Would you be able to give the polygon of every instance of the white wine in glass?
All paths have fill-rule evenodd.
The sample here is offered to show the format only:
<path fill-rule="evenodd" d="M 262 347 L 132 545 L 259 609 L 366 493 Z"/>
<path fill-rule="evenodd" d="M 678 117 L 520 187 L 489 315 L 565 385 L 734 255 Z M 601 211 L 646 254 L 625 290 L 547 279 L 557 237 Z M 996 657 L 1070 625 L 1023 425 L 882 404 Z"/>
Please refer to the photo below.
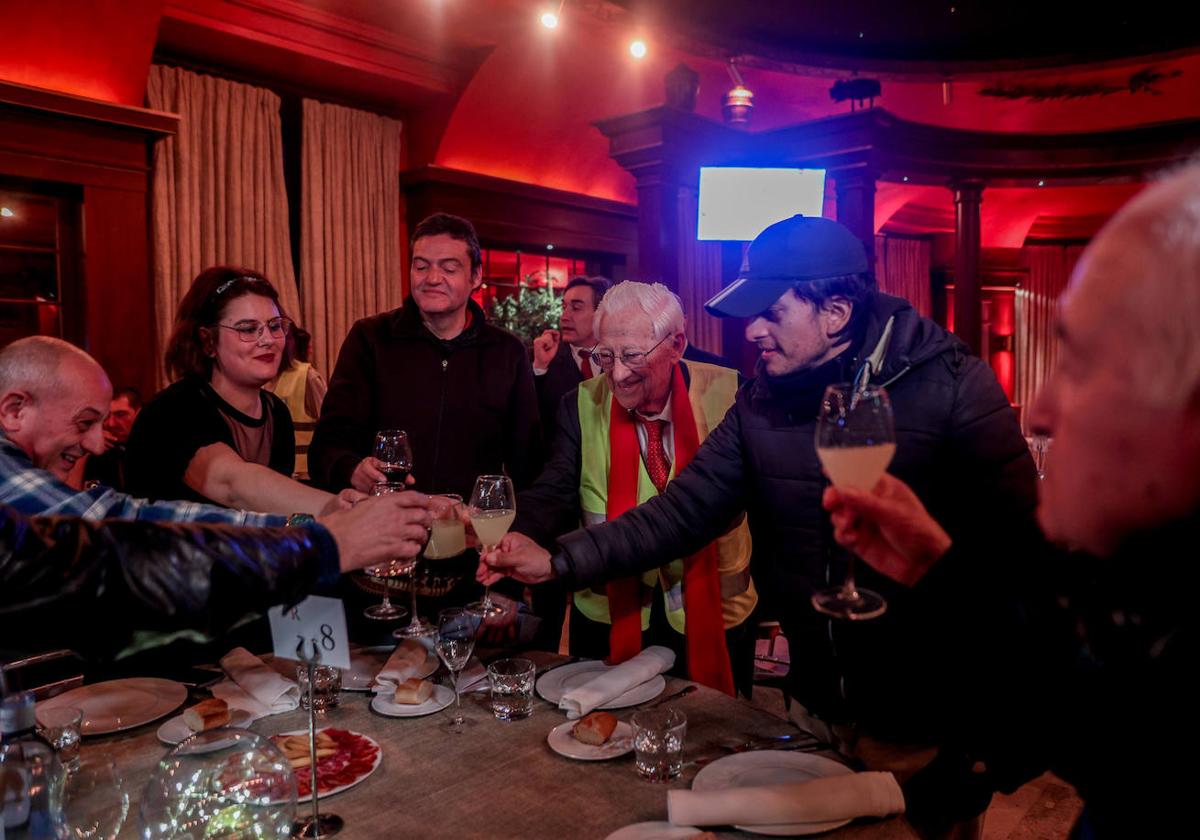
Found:
<path fill-rule="evenodd" d="M 480 543 L 481 554 L 493 550 L 508 531 L 515 517 L 516 498 L 511 480 L 505 475 L 484 475 L 478 477 L 468 507 L 469 517 Z M 504 611 L 490 599 L 490 587 L 487 587 L 481 600 L 469 604 L 467 608 L 475 614 L 484 618 L 499 616 Z"/>
<path fill-rule="evenodd" d="M 851 383 L 829 385 L 822 400 L 816 433 L 816 452 L 833 485 L 869 492 L 875 487 L 893 457 L 896 448 L 893 415 L 887 394 L 882 387 L 869 385 L 857 390 Z M 880 594 L 856 586 L 854 574 L 854 556 L 850 555 L 842 587 L 818 591 L 811 597 L 814 608 L 824 614 L 848 620 L 863 620 L 877 617 L 886 611 L 887 601 Z"/>

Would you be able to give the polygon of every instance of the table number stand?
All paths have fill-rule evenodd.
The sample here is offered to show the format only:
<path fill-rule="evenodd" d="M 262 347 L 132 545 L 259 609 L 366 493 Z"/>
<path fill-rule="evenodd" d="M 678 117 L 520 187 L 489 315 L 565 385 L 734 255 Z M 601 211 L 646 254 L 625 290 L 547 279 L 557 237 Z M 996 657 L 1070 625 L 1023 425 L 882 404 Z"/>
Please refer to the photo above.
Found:
<path fill-rule="evenodd" d="M 340 816 L 333 814 L 320 814 L 318 806 L 319 793 L 317 779 L 316 732 L 316 708 L 313 695 L 315 684 L 315 666 L 322 660 L 319 647 L 314 639 L 312 643 L 312 657 L 306 656 L 304 652 L 304 643 L 303 638 L 297 645 L 296 658 L 307 668 L 311 789 L 311 816 L 295 821 L 292 830 L 292 836 L 306 840 L 317 840 L 338 834 L 344 826 L 344 821 Z"/>

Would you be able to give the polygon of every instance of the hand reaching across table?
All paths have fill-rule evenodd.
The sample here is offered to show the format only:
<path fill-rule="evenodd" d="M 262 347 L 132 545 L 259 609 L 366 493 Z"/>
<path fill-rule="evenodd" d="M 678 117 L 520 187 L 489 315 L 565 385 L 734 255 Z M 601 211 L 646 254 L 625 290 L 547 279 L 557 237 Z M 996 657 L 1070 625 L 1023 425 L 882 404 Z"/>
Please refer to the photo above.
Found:
<path fill-rule="evenodd" d="M 555 576 L 550 562 L 551 555 L 530 538 L 517 532 L 508 532 L 500 542 L 495 550 L 483 554 L 476 575 L 478 581 L 489 586 L 506 576 L 527 584 L 541 583 Z"/>
<path fill-rule="evenodd" d="M 350 509 L 334 512 L 320 518 L 319 522 L 329 530 L 338 544 L 341 570 L 347 572 L 396 559 L 408 559 L 418 556 L 426 543 L 431 520 L 429 497 L 413 490 L 365 499 Z"/>

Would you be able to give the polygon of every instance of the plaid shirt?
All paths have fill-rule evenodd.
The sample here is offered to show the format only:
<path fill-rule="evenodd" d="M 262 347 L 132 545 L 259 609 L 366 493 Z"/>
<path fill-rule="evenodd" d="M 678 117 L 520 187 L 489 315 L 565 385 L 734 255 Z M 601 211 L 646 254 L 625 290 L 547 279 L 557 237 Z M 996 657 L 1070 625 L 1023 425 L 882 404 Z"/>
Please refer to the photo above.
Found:
<path fill-rule="evenodd" d="M 100 486 L 90 490 L 76 491 L 47 471 L 35 467 L 27 454 L 0 432 L 0 504 L 7 505 L 27 516 L 72 516 L 90 520 L 112 519 L 125 520 L 220 523 L 262 527 L 284 526 L 287 516 L 233 510 L 213 505 L 182 501 L 151 502 L 144 499 L 137 499 L 110 488 Z"/>

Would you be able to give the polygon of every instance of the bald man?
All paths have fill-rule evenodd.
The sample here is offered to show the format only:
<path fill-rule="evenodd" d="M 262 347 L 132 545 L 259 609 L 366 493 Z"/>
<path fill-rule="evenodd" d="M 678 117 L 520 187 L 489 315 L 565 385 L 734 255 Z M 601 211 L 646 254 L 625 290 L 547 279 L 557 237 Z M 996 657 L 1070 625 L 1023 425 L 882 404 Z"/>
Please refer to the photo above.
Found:
<path fill-rule="evenodd" d="M 1054 438 L 1040 490 L 1038 521 L 1050 541 L 1087 553 L 1070 557 L 1049 555 L 1025 577 L 1014 572 L 1024 558 L 1008 557 L 1001 586 L 1018 590 L 1014 605 L 1024 620 L 1024 632 L 989 661 L 992 679 L 975 693 L 973 714 L 962 734 L 966 753 L 947 752 L 906 788 L 910 816 L 931 826 L 985 806 L 993 789 L 1009 790 L 1048 768 L 1076 786 L 1086 805 L 1073 837 L 1176 837 L 1193 819 L 1197 642 L 1200 586 L 1196 557 L 1200 536 L 1200 166 L 1190 166 L 1144 191 L 1113 217 L 1084 253 L 1059 304 L 1057 364 L 1030 416 L 1035 430 Z M 900 480 L 887 475 L 871 494 L 830 490 L 825 496 L 837 540 L 882 573 L 920 593 L 934 577 L 952 575 L 957 545 Z"/>

